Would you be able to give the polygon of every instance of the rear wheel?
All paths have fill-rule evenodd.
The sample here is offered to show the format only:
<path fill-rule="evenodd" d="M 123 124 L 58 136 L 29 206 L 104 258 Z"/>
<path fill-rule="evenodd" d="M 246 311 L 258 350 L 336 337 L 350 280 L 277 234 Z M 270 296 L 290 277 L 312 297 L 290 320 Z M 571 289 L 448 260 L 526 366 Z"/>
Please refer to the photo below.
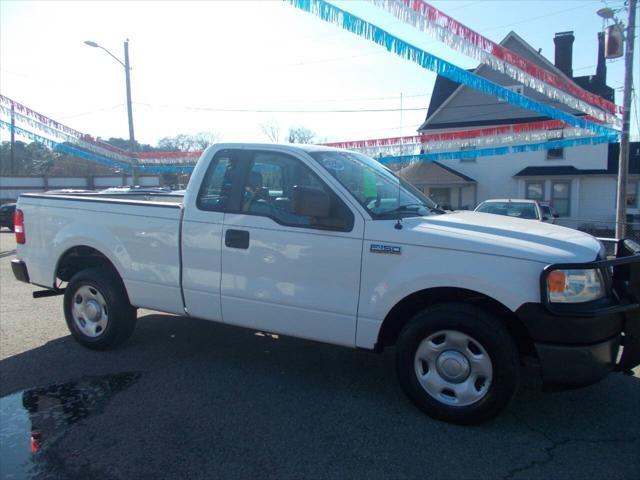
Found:
<path fill-rule="evenodd" d="M 414 317 L 402 330 L 397 343 L 397 372 L 401 386 L 410 399 L 427 414 L 435 418 L 454 423 L 468 424 L 481 422 L 493 417 L 505 408 L 515 393 L 519 378 L 519 358 L 517 348 L 510 334 L 498 319 L 478 308 L 463 304 L 440 304 L 426 309 Z"/>
<path fill-rule="evenodd" d="M 68 328 L 77 341 L 88 348 L 100 350 L 114 348 L 127 340 L 134 330 L 136 321 L 136 309 L 130 305 L 126 291 L 121 280 L 115 272 L 108 268 L 92 268 L 80 272 L 73 276 L 66 288 L 64 298 L 64 312 Z"/>

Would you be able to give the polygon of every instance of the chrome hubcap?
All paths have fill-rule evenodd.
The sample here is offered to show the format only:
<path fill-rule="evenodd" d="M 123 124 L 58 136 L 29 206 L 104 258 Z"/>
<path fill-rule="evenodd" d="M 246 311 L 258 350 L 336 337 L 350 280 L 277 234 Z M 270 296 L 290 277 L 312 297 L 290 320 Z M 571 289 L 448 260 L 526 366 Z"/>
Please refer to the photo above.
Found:
<path fill-rule="evenodd" d="M 454 330 L 441 330 L 424 339 L 417 348 L 414 360 L 414 366 L 418 381 L 422 387 L 430 396 L 443 403 L 458 406 L 468 406 L 481 400 L 487 393 L 491 383 L 493 374 L 492 362 L 483 346 L 472 337 L 462 332 Z"/>
<path fill-rule="evenodd" d="M 448 350 L 439 355 L 436 361 L 436 367 L 440 376 L 448 382 L 456 383 L 460 383 L 468 378 L 470 371 L 470 366 L 469 362 L 464 355 L 457 351 L 453 350 Z"/>
<path fill-rule="evenodd" d="M 77 328 L 85 335 L 92 338 L 98 337 L 105 331 L 108 321 L 108 312 L 106 302 L 101 293 L 94 287 L 86 285 L 79 288 L 74 295 L 72 310 L 72 317 Z"/>

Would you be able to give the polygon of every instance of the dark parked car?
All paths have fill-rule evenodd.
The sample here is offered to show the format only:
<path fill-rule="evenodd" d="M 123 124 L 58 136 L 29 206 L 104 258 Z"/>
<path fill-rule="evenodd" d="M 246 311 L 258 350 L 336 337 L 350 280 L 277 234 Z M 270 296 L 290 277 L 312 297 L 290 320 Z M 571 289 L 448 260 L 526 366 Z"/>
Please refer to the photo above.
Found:
<path fill-rule="evenodd" d="M 16 203 L 7 203 L 0 206 L 0 228 L 5 227 L 9 228 L 9 230 L 14 231 L 14 214 L 16 207 Z"/>

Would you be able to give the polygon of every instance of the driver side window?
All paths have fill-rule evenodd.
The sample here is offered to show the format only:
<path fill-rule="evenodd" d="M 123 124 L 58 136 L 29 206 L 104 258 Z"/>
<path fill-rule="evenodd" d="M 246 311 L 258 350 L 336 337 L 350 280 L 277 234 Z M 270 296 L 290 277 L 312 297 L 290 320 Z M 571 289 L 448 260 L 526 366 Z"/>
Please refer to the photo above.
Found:
<path fill-rule="evenodd" d="M 281 153 L 255 152 L 242 191 L 241 211 L 246 214 L 264 216 L 268 217 L 280 224 L 289 226 L 331 230 L 350 231 L 353 225 L 353 214 L 343 202 L 305 165 L 297 159 Z M 300 190 L 315 192 L 328 198 L 329 210 L 326 216 L 319 217 L 301 213 L 303 209 L 295 202 L 300 202 Z"/>

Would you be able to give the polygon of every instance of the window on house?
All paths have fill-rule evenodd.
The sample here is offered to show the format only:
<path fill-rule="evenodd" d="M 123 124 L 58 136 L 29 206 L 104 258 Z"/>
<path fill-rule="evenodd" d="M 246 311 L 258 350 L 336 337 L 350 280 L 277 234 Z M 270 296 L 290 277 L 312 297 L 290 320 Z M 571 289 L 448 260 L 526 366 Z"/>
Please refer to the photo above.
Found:
<path fill-rule="evenodd" d="M 554 148 L 546 150 L 546 159 L 549 160 L 560 160 L 564 158 L 564 149 L 562 148 Z"/>
<path fill-rule="evenodd" d="M 570 182 L 566 181 L 560 181 L 558 182 L 553 182 L 552 187 L 552 205 L 554 209 L 559 216 L 570 216 Z"/>
<path fill-rule="evenodd" d="M 525 198 L 540 201 L 544 200 L 544 181 L 534 181 L 532 182 L 527 182 L 526 187 Z"/>
<path fill-rule="evenodd" d="M 638 204 L 638 194 L 637 196 L 638 190 L 638 186 L 637 182 L 630 182 L 627 184 L 626 199 L 626 206 L 632 208 L 637 208 Z"/>
<path fill-rule="evenodd" d="M 506 89 L 522 95 L 524 94 L 524 86 L 522 85 L 512 85 L 510 86 L 505 86 Z M 503 99 L 498 97 L 498 102 L 500 103 L 504 103 L 507 101 Z"/>
<path fill-rule="evenodd" d="M 546 160 L 559 160 L 564 159 L 564 148 L 552 148 L 547 150 L 546 151 Z M 563 132 L 560 128 L 556 130 L 550 130 L 556 135 L 555 140 L 563 140 Z M 553 138 L 555 137 L 550 137 Z"/>

